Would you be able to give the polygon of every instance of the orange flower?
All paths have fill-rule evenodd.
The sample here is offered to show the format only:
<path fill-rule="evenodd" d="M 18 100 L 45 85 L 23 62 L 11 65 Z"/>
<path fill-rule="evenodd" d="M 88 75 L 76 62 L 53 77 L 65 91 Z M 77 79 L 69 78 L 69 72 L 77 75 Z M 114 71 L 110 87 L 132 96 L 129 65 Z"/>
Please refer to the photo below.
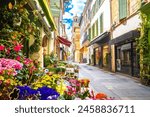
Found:
<path fill-rule="evenodd" d="M 96 99 L 99 100 L 106 99 L 107 97 L 107 95 L 103 93 L 100 93 L 96 94 Z"/>

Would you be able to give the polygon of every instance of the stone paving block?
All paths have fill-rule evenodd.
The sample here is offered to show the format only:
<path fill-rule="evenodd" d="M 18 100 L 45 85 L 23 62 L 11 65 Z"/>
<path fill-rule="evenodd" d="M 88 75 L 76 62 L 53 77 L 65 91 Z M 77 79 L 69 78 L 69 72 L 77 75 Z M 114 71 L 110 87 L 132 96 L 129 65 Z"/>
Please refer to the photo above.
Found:
<path fill-rule="evenodd" d="M 145 86 L 141 84 L 140 83 L 140 82 L 130 77 L 115 73 L 113 73 L 106 71 L 103 70 L 92 66 L 88 66 L 84 64 L 82 64 L 78 66 L 80 66 L 80 69 L 79 76 L 86 77 L 88 77 L 90 80 L 91 81 L 90 84 L 96 92 L 103 92 L 112 97 L 115 97 L 117 99 L 127 99 L 144 100 L 150 100 L 150 87 Z"/>

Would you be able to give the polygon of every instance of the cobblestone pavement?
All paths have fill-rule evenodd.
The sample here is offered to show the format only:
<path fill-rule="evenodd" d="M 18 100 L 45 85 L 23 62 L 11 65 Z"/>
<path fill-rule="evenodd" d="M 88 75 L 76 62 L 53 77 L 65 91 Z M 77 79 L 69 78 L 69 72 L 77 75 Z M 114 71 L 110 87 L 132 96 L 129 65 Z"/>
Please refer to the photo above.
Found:
<path fill-rule="evenodd" d="M 91 89 L 92 87 L 95 92 L 103 92 L 107 94 L 107 95 L 111 97 L 115 97 L 115 99 L 128 100 L 150 100 L 150 87 L 145 86 L 140 83 L 140 82 L 136 80 L 131 77 L 126 76 L 121 74 L 105 71 L 96 67 L 87 65 L 85 64 L 79 64 L 79 78 L 88 78 L 90 79 L 90 83 Z"/>

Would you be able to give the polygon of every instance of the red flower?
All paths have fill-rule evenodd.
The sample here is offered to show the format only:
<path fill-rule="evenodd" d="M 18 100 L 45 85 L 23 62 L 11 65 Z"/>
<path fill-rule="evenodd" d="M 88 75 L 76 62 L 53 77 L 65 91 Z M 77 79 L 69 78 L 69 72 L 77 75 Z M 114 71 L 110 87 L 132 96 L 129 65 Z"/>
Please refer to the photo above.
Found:
<path fill-rule="evenodd" d="M 10 54 L 10 48 L 8 48 L 6 54 Z"/>
<path fill-rule="evenodd" d="M 5 48 L 5 46 L 1 45 L 0 46 L 0 51 L 3 51 Z"/>
<path fill-rule="evenodd" d="M 20 61 L 21 57 L 19 55 L 18 57 L 17 55 L 16 60 Z"/>
<path fill-rule="evenodd" d="M 14 48 L 14 51 L 19 52 L 22 48 L 23 47 L 20 43 L 18 46 L 17 44 Z"/>

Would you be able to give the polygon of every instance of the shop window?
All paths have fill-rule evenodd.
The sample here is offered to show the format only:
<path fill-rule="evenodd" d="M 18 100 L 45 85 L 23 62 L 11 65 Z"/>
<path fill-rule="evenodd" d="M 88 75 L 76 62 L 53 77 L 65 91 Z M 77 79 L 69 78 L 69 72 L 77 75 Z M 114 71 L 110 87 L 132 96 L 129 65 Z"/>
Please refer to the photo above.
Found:
<path fill-rule="evenodd" d="M 95 64 L 98 65 L 99 63 L 100 56 L 100 52 L 99 48 L 96 48 L 95 51 Z"/>

